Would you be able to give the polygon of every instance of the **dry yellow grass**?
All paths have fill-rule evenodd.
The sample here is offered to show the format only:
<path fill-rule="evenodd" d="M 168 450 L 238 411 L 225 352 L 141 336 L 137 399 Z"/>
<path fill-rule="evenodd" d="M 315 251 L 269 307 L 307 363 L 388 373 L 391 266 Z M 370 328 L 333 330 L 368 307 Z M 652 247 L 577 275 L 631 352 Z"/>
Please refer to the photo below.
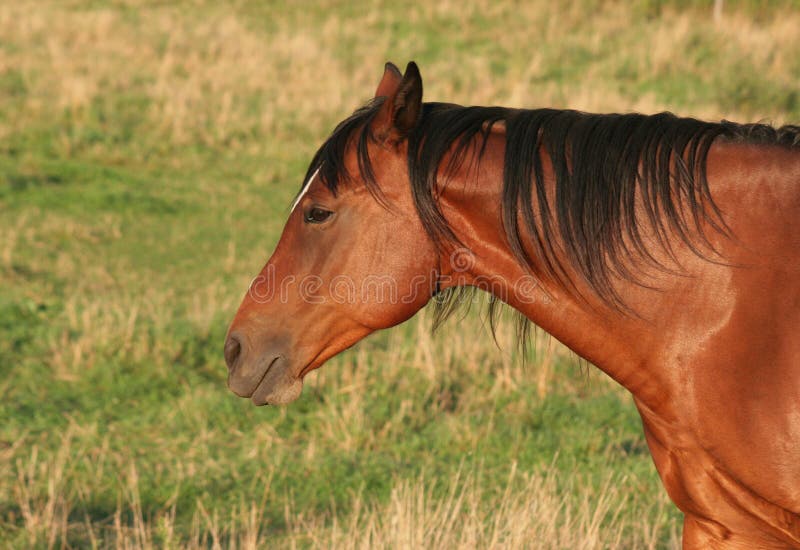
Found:
<path fill-rule="evenodd" d="M 260 33 L 224 5 L 201 3 L 203 16 L 193 15 L 191 9 L 136 0 L 124 4 L 138 14 L 135 18 L 114 7 L 83 9 L 68 3 L 22 1 L 0 4 L 0 34 L 6 41 L 25 47 L 0 51 L 0 71 L 18 71 L 27 91 L 20 119 L 0 123 L 0 136 L 13 131 L 14 124 L 60 112 L 70 113 L 70 124 L 79 127 L 94 103 L 107 101 L 108 95 L 142 88 L 151 103 L 146 115 L 154 138 L 176 144 L 195 142 L 236 145 L 244 131 L 272 137 L 286 131 L 285 118 L 300 121 L 312 135 L 324 135 L 333 120 L 368 99 L 387 57 L 399 63 L 422 56 L 427 98 L 471 104 L 568 107 L 592 111 L 631 110 L 650 112 L 678 107 L 650 92 L 632 95 L 630 90 L 621 90 L 617 77 L 620 70 L 635 71 L 639 80 L 683 73 L 702 81 L 721 71 L 704 63 L 723 63 L 722 71 L 735 71 L 746 64 L 760 69 L 764 79 L 795 87 L 796 56 L 790 46 L 800 39 L 800 13 L 785 10 L 762 22 L 742 12 L 726 12 L 721 22 L 715 23 L 709 9 L 678 10 L 667 8 L 643 30 L 642 42 L 610 55 L 606 47 L 635 25 L 636 9 L 624 3 L 575 4 L 570 9 L 544 2 L 512 3 L 443 1 L 408 9 L 409 32 L 390 42 L 388 34 L 370 31 L 385 18 L 383 4 L 367 2 L 358 17 L 347 17 L 332 9 L 306 14 L 278 6 L 268 11 L 272 30 Z M 472 48 L 447 45 L 438 57 L 422 51 L 429 31 L 424 21 L 454 18 L 461 25 L 459 38 L 469 44 L 492 45 L 491 53 L 477 57 Z M 782 108 L 739 111 L 719 102 L 679 105 L 681 113 L 710 118 L 781 120 Z M 542 79 L 571 47 L 597 58 L 577 77 Z M 703 36 L 718 50 L 717 59 L 697 58 L 697 36 Z M 502 77 L 491 69 L 499 55 L 505 56 Z M 483 20 L 506 25 L 508 29 L 475 26 Z M 65 130 L 63 146 L 69 152 L 71 138 Z M 348 43 L 347 57 L 341 55 L 341 43 Z"/>
<path fill-rule="evenodd" d="M 262 498 L 219 513 L 207 499 L 197 499 L 189 537 L 176 537 L 176 494 L 158 515 L 146 515 L 142 508 L 139 476 L 135 462 L 126 461 L 116 511 L 109 523 L 99 525 L 87 516 L 84 522 L 75 522 L 86 496 L 80 491 L 71 499 L 65 495 L 75 467 L 87 465 L 100 469 L 122 458 L 105 448 L 99 453 L 82 448 L 74 426 L 62 435 L 59 451 L 49 459 L 42 458 L 36 446 L 25 460 L 17 460 L 13 491 L 20 508 L 30 544 L 52 548 L 78 531 L 95 546 L 111 546 L 123 549 L 182 548 L 246 549 L 303 547 L 353 549 L 394 548 L 516 548 L 561 549 L 629 548 L 646 549 L 663 548 L 663 525 L 647 524 L 622 513 L 628 497 L 608 478 L 596 492 L 583 486 L 585 481 L 579 474 L 566 484 L 577 490 L 577 498 L 565 496 L 564 487 L 558 487 L 557 474 L 550 467 L 534 473 L 522 473 L 511 463 L 505 486 L 488 490 L 481 485 L 480 472 L 463 473 L 460 469 L 447 482 L 446 498 L 433 495 L 431 478 L 423 475 L 413 480 L 396 480 L 387 503 L 378 503 L 362 492 L 357 495 L 348 514 L 339 515 L 334 506 L 327 515 L 309 514 L 289 498 L 271 493 L 271 472 L 261 476 Z M 283 503 L 288 529 L 279 536 L 265 531 L 262 525 L 267 503 L 276 499 Z M 678 533 L 672 531 L 669 546 L 678 548 Z M 654 506 L 662 509 L 670 504 L 664 496 Z M 44 482 L 48 488 L 45 494 L 36 488 Z M 77 454 L 79 462 L 68 459 Z"/>
<path fill-rule="evenodd" d="M 210 496 L 194 500 L 190 533 L 177 536 L 176 503 L 180 489 L 153 515 L 142 508 L 138 459 L 110 446 L 108 440 L 125 434 L 104 434 L 102 426 L 71 423 L 61 435 L 57 452 L 46 456 L 35 443 L 28 454 L 19 451 L 25 439 L 0 454 L 0 461 L 11 465 L 11 488 L 31 546 L 58 547 L 57 541 L 79 537 L 99 546 L 129 549 L 172 548 L 407 548 L 430 547 L 459 548 L 658 548 L 670 524 L 654 524 L 622 512 L 634 496 L 624 494 L 625 484 L 609 477 L 596 489 L 579 471 L 569 480 L 550 466 L 534 472 L 520 472 L 512 462 L 503 487 L 485 487 L 480 470 L 458 471 L 448 480 L 424 474 L 414 479 L 395 478 L 389 501 L 381 504 L 362 489 L 346 511 L 338 511 L 334 502 L 325 514 L 306 511 L 289 495 L 271 491 L 271 479 L 276 470 L 268 464 L 271 451 L 287 442 L 267 425 L 261 426 L 247 458 L 266 465 L 255 481 L 263 497 L 220 512 Z M 317 438 L 309 441 L 301 458 L 310 465 L 333 448 L 348 452 L 369 452 L 389 440 L 404 437 L 404 421 L 414 416 L 413 405 L 436 395 L 443 407 L 479 410 L 532 372 L 509 356 L 515 344 L 510 324 L 500 325 L 497 335 L 501 350 L 489 348 L 477 335 L 487 330 L 476 316 L 467 316 L 458 326 L 446 325 L 436 340 L 427 331 L 425 320 L 417 325 L 417 348 L 407 347 L 400 334 L 393 334 L 385 351 L 359 349 L 352 360 L 336 360 L 327 368 L 309 375 L 308 385 L 323 387 L 348 397 L 344 400 L 331 399 L 321 403 L 313 415 Z M 77 326 L 94 323 L 94 347 L 117 346 L 129 340 L 136 322 L 124 323 L 125 304 L 115 304 L 109 312 L 69 305 L 67 314 Z M 379 376 L 398 381 L 398 390 L 408 392 L 408 398 L 378 432 L 366 430 L 364 412 L 375 361 L 383 365 Z M 99 488 L 81 479 L 84 471 L 94 472 L 92 478 L 100 481 L 106 469 L 120 473 L 117 502 L 112 521 L 99 523 L 83 512 L 88 495 Z M 208 463 L 208 445 L 214 445 L 216 428 L 198 416 L 191 449 L 180 458 L 180 470 L 171 474 L 185 482 L 211 468 L 227 467 Z M 486 392 L 466 393 L 455 406 L 440 394 L 443 379 L 473 378 L 494 363 L 495 385 Z M 491 420 L 479 432 L 471 431 L 462 415 L 454 415 L 451 428 L 474 446 L 494 427 Z M 283 506 L 287 529 L 279 535 L 264 529 L 262 520 L 267 506 Z M 174 413 L 196 416 L 197 402 L 203 399 L 195 393 L 173 404 Z M 87 357 L 74 357 L 63 369 L 71 378 L 80 376 L 79 368 L 93 368 Z M 403 388 L 409 371 L 421 372 L 429 384 Z M 569 352 L 547 340 L 538 340 L 539 353 L 562 354 Z M 658 501 L 645 504 L 659 516 L 669 502 L 663 494 Z M 437 483 L 445 483 L 447 497 L 443 499 L 431 489 Z M 511 403 L 522 415 L 526 403 Z M 610 381 L 599 377 L 594 384 L 611 385 Z M 139 311 L 133 307 L 128 319 L 135 319 Z M 677 547 L 677 533 L 672 532 L 672 545 Z M 145 347 L 144 356 L 156 353 Z M 489 359 L 500 354 L 500 361 Z"/>
<path fill-rule="evenodd" d="M 657 532 L 663 526 L 643 526 L 619 518 L 626 497 L 608 481 L 600 487 L 600 499 L 594 494 L 579 494 L 578 498 L 567 500 L 559 490 L 553 472 L 547 470 L 533 474 L 520 474 L 512 463 L 501 498 L 485 500 L 485 491 L 473 477 L 456 474 L 450 479 L 448 496 L 444 499 L 433 497 L 429 488 L 430 482 L 423 477 L 417 480 L 400 482 L 393 487 L 388 505 L 370 506 L 369 502 L 358 501 L 353 512 L 344 522 L 335 517 L 332 527 L 322 526 L 317 518 L 307 522 L 302 515 L 292 515 L 292 545 L 309 543 L 314 548 L 366 549 L 379 548 L 442 548 L 465 549 L 480 548 L 583 549 L 624 547 L 650 549 L 659 547 Z M 631 527 L 638 533 L 632 538 L 624 531 Z M 673 532 L 671 545 L 677 547 L 676 537 Z M 667 505 L 666 498 L 660 505 Z"/>

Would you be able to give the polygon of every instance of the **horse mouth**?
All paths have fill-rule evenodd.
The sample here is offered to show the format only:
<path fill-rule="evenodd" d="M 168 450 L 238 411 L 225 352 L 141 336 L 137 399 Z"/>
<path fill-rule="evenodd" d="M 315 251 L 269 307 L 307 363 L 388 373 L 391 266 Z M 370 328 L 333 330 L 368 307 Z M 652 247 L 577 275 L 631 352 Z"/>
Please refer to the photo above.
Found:
<path fill-rule="evenodd" d="M 302 379 L 292 374 L 289 361 L 284 357 L 280 355 L 272 359 L 258 382 L 249 396 L 253 404 L 257 406 L 269 405 L 280 405 L 287 404 L 297 399 L 301 393 L 303 384 Z"/>
<path fill-rule="evenodd" d="M 281 356 L 276 356 L 270 361 L 261 377 L 256 384 L 250 393 L 241 397 L 252 398 L 264 382 L 273 366 L 281 359 Z"/>

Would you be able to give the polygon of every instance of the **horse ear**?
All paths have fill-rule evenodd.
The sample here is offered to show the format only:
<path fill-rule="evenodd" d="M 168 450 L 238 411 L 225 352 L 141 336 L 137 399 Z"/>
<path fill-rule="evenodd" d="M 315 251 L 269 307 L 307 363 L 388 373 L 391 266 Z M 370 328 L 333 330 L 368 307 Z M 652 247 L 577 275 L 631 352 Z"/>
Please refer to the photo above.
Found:
<path fill-rule="evenodd" d="M 395 95 L 402 80 L 403 76 L 399 69 L 392 62 L 387 62 L 385 65 L 385 70 L 383 76 L 374 96 L 377 97 L 391 97 Z"/>
<path fill-rule="evenodd" d="M 394 125 L 401 135 L 405 135 L 416 126 L 422 110 L 422 79 L 417 65 L 413 61 L 408 64 L 398 91 L 394 99 Z"/>
<path fill-rule="evenodd" d="M 385 95 L 386 99 L 375 119 L 373 128 L 377 137 L 384 140 L 390 137 L 400 140 L 406 136 L 416 125 L 421 115 L 422 109 L 422 80 L 418 67 L 414 62 L 410 62 L 407 66 L 405 73 L 400 80 L 396 82 L 399 72 L 394 65 L 387 64 L 383 79 L 378 88 L 378 92 L 391 91 Z"/>

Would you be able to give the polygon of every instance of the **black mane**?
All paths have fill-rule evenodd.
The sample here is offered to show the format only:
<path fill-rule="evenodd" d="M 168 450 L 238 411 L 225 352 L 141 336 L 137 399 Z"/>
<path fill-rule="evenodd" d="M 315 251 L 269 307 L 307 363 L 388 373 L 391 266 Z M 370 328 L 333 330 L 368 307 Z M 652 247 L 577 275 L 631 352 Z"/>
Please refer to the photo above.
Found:
<path fill-rule="evenodd" d="M 710 194 L 705 169 L 708 150 L 715 139 L 800 147 L 800 126 L 776 128 L 765 124 L 712 123 L 670 114 L 589 114 L 577 111 L 548 109 L 524 110 L 495 107 L 472 107 L 426 102 L 420 121 L 408 137 L 408 164 L 414 200 L 425 229 L 439 248 L 458 244 L 458 240 L 438 207 L 439 173 L 448 174 L 468 159 L 479 160 L 493 125 L 505 124 L 506 143 L 502 205 L 503 222 L 509 245 L 520 262 L 534 272 L 574 289 L 566 267 L 575 272 L 602 298 L 614 305 L 625 306 L 613 287 L 614 276 L 637 280 L 629 271 L 630 259 L 641 258 L 664 269 L 645 245 L 642 232 L 652 233 L 667 255 L 672 255 L 669 236 L 676 235 L 702 257 L 716 254 L 703 232 L 704 225 L 726 234 L 728 229 Z M 368 154 L 369 125 L 383 101 L 378 98 L 339 124 L 315 155 L 305 179 L 318 169 L 323 181 L 334 194 L 341 183 L 354 180 L 342 163 L 346 149 L 355 144 L 361 180 L 380 201 L 381 195 Z M 555 200 L 546 199 L 544 176 L 545 161 L 552 167 L 555 180 Z M 447 166 L 440 166 L 447 153 L 453 152 Z M 637 200 L 644 205 L 644 215 L 637 213 Z M 523 242 L 522 234 L 533 236 Z"/>

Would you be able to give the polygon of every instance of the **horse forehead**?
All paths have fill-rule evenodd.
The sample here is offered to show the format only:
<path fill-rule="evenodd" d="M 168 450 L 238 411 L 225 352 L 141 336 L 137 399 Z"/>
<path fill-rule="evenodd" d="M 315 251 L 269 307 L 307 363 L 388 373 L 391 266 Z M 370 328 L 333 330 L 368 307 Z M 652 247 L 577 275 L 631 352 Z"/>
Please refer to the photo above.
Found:
<path fill-rule="evenodd" d="M 312 183 L 317 177 L 320 171 L 320 167 L 318 167 L 310 177 L 306 181 L 301 189 L 301 190 L 291 207 L 291 212 L 293 212 L 297 206 L 308 192 L 309 188 L 310 188 Z"/>

